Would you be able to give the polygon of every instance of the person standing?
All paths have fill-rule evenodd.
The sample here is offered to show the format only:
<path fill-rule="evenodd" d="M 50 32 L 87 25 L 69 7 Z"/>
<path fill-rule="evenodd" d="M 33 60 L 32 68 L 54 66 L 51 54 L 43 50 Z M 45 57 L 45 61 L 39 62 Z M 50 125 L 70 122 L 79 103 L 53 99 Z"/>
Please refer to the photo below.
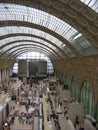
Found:
<path fill-rule="evenodd" d="M 68 109 L 65 105 L 64 110 L 64 117 L 67 113 Z"/>

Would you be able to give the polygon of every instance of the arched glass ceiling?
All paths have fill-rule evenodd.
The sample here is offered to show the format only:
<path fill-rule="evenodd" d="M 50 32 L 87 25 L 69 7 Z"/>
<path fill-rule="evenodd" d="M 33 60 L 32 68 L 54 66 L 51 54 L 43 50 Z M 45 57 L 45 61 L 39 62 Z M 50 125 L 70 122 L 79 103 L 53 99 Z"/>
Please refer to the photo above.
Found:
<path fill-rule="evenodd" d="M 30 42 L 30 45 L 28 41 L 28 43 L 25 42 L 21 44 L 18 43 L 17 47 L 16 45 L 9 48 L 11 49 L 7 50 L 5 46 L 5 51 L 4 52 L 0 54 L 0 56 L 6 55 L 5 54 L 6 51 L 7 54 L 11 54 L 13 51 L 13 53 L 18 51 L 16 50 L 20 50 L 20 48 L 27 47 L 32 47 L 30 48 L 37 47 L 43 48 L 43 49 L 48 51 L 53 54 L 59 56 L 57 57 L 61 57 L 61 55 L 62 54 L 58 53 L 52 49 L 46 46 L 43 47 L 42 45 L 36 43 L 32 44 Z"/>
<path fill-rule="evenodd" d="M 37 45 L 35 46 L 46 47 L 44 48 L 49 49 L 49 47 L 41 45 L 41 44 L 29 42 L 23 42 L 15 44 L 11 45 L 8 45 L 8 47 L 5 47 L 3 50 L 4 53 L 6 51 L 11 49 L 12 48 L 19 46 L 28 45 L 29 47 L 29 45 L 33 46 Z M 8 48 L 9 46 L 9 49 Z M 51 48 L 51 50 L 52 50 L 52 49 Z M 2 50 L 1 51 L 2 53 Z"/>
<path fill-rule="evenodd" d="M 8 50 L 13 47 L 18 46 L 22 44 L 22 45 L 26 44 L 30 45 L 28 44 L 33 45 L 40 45 L 41 47 L 45 47 L 47 49 L 51 48 L 50 49 L 55 51 L 53 52 L 59 52 L 57 53 L 63 57 L 65 57 L 63 56 L 65 55 L 54 46 L 42 40 L 37 39 L 37 38 L 30 37 L 28 36 L 29 37 L 24 36 L 26 37 L 20 36 L 16 36 L 14 37 L 6 38 L 6 39 L 2 41 L 3 40 L 0 41 L 2 44 L 3 45 L 7 44 L 7 46 L 4 46 L 1 50 L 1 54 L 6 52 Z M 13 44 L 8 44 L 11 42 Z"/>
<path fill-rule="evenodd" d="M 55 32 L 60 35 L 64 38 L 66 39 L 79 50 L 82 55 L 84 53 L 81 53 L 80 48 L 82 47 L 83 48 L 87 47 L 86 48 L 92 47 L 92 46 L 84 37 L 84 42 L 85 44 L 81 46 L 81 44 L 82 44 L 80 40 L 78 43 L 76 42 L 74 40 L 75 37 L 80 34 L 77 30 L 65 22 L 52 15 L 49 14 L 43 11 L 40 11 L 40 10 L 28 7 L 15 4 L 13 4 L 1 3 L 0 6 L 0 21 L 5 20 L 11 20 L 24 21 L 40 25 L 45 27 Z M 86 47 L 85 45 L 86 43 Z"/>
<path fill-rule="evenodd" d="M 39 36 L 48 40 L 54 43 L 59 46 L 61 46 L 63 44 L 60 40 L 45 32 L 37 29 L 27 28 L 28 27 L 23 27 L 11 26 L 13 27 L 9 26 L 11 27 L 0 27 L 0 31 L 3 33 L 0 33 L 0 36 L 6 35 L 9 34 L 13 33 L 11 34 L 18 33 L 30 34 L 34 35 Z M 0 44 L 1 46 L 2 44 L 3 43 Z"/>
<path fill-rule="evenodd" d="M 57 57 L 51 53 L 51 54 L 46 50 L 44 50 L 40 48 L 37 47 L 37 48 L 32 47 L 34 48 L 25 47 L 27 48 L 20 48 L 19 50 L 15 51 L 13 51 L 15 52 L 11 54 L 9 58 L 10 59 L 19 59 L 17 57 L 24 53 L 29 52 L 34 52 L 36 49 L 36 53 L 37 51 L 46 55 L 48 56 L 46 57 L 51 57 L 51 59 L 55 59 Z"/>
<path fill-rule="evenodd" d="M 89 6 L 91 8 L 97 13 L 98 13 L 98 0 L 79 0 L 81 1 L 85 4 Z"/>
<path fill-rule="evenodd" d="M 28 7 L 14 4 L 1 3 L 0 6 L 0 21 L 5 20 L 12 20 L 25 21 L 37 24 L 48 28 L 54 31 L 55 32 L 56 32 L 64 37 L 69 40 L 74 34 L 78 32 L 78 31 L 68 24 L 54 16 L 47 13 L 43 11 L 40 11 L 40 10 Z"/>
<path fill-rule="evenodd" d="M 0 58 L 2 59 L 6 59 L 4 58 L 9 59 L 15 59 L 13 58 L 17 59 L 15 58 L 24 52 L 34 51 L 38 51 L 43 53 L 46 54 L 51 57 L 51 60 L 53 58 L 54 59 L 58 57 L 58 55 L 54 55 L 52 51 L 46 50 L 40 47 L 36 46 L 37 47 L 33 46 L 34 47 L 29 46 L 25 46 L 18 48 L 18 47 L 13 50 L 15 51 L 9 51 L 13 53 L 6 53 Z"/>
<path fill-rule="evenodd" d="M 41 59 L 50 60 L 48 56 L 47 58 L 46 55 L 45 55 L 40 52 L 41 53 L 37 52 L 27 52 L 25 53 L 24 53 L 17 57 L 17 59 Z"/>
<path fill-rule="evenodd" d="M 47 57 L 49 59 L 50 59 L 47 54 L 42 53 L 40 50 L 40 53 L 38 49 L 34 50 L 36 51 L 33 50 L 33 52 L 31 51 L 28 52 L 28 51 L 24 53 L 24 51 L 21 55 L 20 53 L 18 57 L 17 55 L 17 60 L 22 59 L 30 59 L 35 58 L 32 56 L 36 56 L 37 59 L 39 54 L 41 58 L 42 56 L 43 58 L 43 55 Z M 38 53 L 38 54 L 37 55 L 37 53 Z"/>
<path fill-rule="evenodd" d="M 31 40 L 43 43 L 46 45 L 49 45 L 47 46 L 54 48 L 59 54 L 60 50 L 58 51 L 57 45 L 62 50 L 70 57 L 71 57 L 75 56 L 71 50 L 66 46 L 62 46 L 66 44 L 64 44 L 59 40 L 51 35 L 48 34 L 42 31 L 35 29 L 33 29 L 25 27 L 19 27 L 15 26 L 13 27 L 1 27 L 0 30 L 2 33 L 0 34 L 1 36 L 9 34 L 18 34 L 16 35 L 24 33 L 22 34 L 28 34 L 32 35 L 32 37 L 31 39 L 26 38 L 26 36 L 22 36 L 24 40 Z M 17 36 L 17 38 L 15 37 L 11 37 L 6 39 L 6 38 L 2 40 L 0 40 L 0 47 L 1 47 L 7 44 L 7 43 L 12 41 L 13 39 L 17 40 L 21 39 Z M 37 38 L 36 39 L 36 35 L 38 37 L 39 36 L 40 38 L 39 39 Z M 53 45 L 56 45 L 56 48 L 53 47 Z M 47 41 L 47 42 L 44 40 L 45 38 Z M 49 43 L 50 40 L 52 44 Z M 33 37 L 34 34 L 35 37 Z M 64 53 L 63 56 L 64 58 Z M 16 44 L 15 42 L 14 44 Z M 40 39 L 41 38 L 43 39 Z"/>
<path fill-rule="evenodd" d="M 53 46 L 52 44 L 50 44 L 43 40 L 33 37 L 26 36 L 24 37 L 24 36 L 15 36 L 15 37 L 9 37 L 9 38 L 7 38 L 6 39 L 2 41 L 1 39 L 0 43 L 2 43 L 0 45 L 2 44 L 3 45 L 3 48 L 1 50 L 4 51 L 10 48 L 10 47 L 21 44 L 21 41 L 23 45 L 25 41 L 28 41 L 28 42 L 31 41 L 31 43 L 28 44 L 35 44 L 35 43 L 37 44 L 38 42 L 40 45 L 44 46 L 44 45 L 49 46 L 50 48 L 53 48 L 55 50 L 57 49 L 58 50 L 55 46 Z M 12 44 L 9 44 L 11 42 Z M 7 45 L 7 46 L 4 46 L 4 45 Z M 0 46 L 1 48 L 2 46 Z M 22 41 L 23 41 L 23 42 Z M 8 45 L 7 44 L 8 44 Z"/>

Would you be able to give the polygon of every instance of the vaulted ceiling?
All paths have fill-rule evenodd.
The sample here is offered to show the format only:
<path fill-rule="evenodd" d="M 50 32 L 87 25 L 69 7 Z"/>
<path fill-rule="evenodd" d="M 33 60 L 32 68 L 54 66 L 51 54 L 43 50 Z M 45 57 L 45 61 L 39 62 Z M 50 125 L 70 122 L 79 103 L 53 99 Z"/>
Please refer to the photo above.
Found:
<path fill-rule="evenodd" d="M 53 60 L 61 58 L 67 58 L 78 57 L 91 56 L 98 55 L 98 0 L 73 0 L 75 1 L 69 0 L 16 0 L 0 0 L 0 58 L 3 59 L 16 59 L 18 58 L 16 57 L 25 52 L 33 51 L 37 51 L 42 53 L 46 55 L 51 59 Z"/>

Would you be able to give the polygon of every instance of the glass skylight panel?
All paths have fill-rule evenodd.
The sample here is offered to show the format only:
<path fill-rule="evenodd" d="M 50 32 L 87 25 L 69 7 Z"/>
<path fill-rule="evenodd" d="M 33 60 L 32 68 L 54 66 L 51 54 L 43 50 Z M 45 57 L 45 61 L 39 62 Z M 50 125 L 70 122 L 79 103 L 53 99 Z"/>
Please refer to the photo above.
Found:
<path fill-rule="evenodd" d="M 12 52 L 16 50 L 21 48 L 28 47 L 32 48 L 35 47 L 36 49 L 37 45 L 38 45 L 38 49 L 39 48 L 39 44 L 36 44 L 35 44 L 36 46 L 32 45 L 34 46 L 31 45 L 27 45 L 16 47 L 9 51 L 7 52 L 11 52 L 12 50 Z M 45 46 L 44 45 L 44 49 L 43 47 L 43 46 L 40 45 L 44 50 L 45 49 L 53 53 L 54 53 L 53 50 L 52 50 Z M 6 46 L 3 50 L 3 52 L 7 50 Z M 13 45 L 13 47 L 14 47 L 14 46 Z"/>
<path fill-rule="evenodd" d="M 21 51 L 26 49 L 23 47 L 18 48 L 18 47 L 13 50 L 15 51 L 11 50 L 9 52 L 9 53 L 15 55 L 19 52 L 23 52 Z M 29 49 L 30 52 L 30 48 L 29 45 L 27 49 L 26 47 L 27 51 Z M 31 50 L 33 50 L 32 47 Z"/>
<path fill-rule="evenodd" d="M 60 47 L 60 45 L 63 43 L 61 41 L 54 37 L 44 32 L 34 29 L 33 30 L 29 28 L 23 27 L 18 27 L 14 26 L 16 27 L 4 27 L 6 28 L 1 27 L 0 29 L 1 33 L 2 31 L 1 36 L 4 35 L 12 33 L 25 33 L 23 34 L 27 33 L 28 35 L 28 33 L 33 35 L 37 35 L 38 37 L 38 35 L 52 42 Z M 4 44 L 4 42 L 2 39 L 0 46 Z M 24 36 L 23 38 L 26 40 Z M 35 39 L 34 37 L 33 39 Z M 43 42 L 45 42 L 44 40 Z M 7 40 L 8 42 L 8 39 Z M 6 44 L 6 41 L 5 42 Z M 50 44 L 49 45 L 50 47 Z"/>
<path fill-rule="evenodd" d="M 23 17 L 22 19 L 18 19 L 18 16 L 15 20 L 28 21 L 29 23 L 27 16 L 28 17 L 29 15 L 29 21 L 30 19 L 30 17 L 33 17 L 33 23 L 38 24 L 39 26 L 39 24 L 43 26 L 46 26 L 47 21 L 49 21 L 49 23 L 47 27 L 52 30 L 58 33 L 59 35 L 61 32 L 60 30 L 62 30 L 62 33 L 61 36 L 63 33 L 66 29 L 66 28 L 71 27 L 70 25 L 61 20 L 56 17 L 49 14 L 43 11 L 38 10 L 33 8 L 27 7 L 25 7 L 26 11 L 25 9 L 24 11 L 24 6 L 9 4 L 2 4 L 2 2 L 0 6 L 4 6 L 3 7 L 3 10 L 0 10 L 1 14 L 3 12 L 5 12 L 4 15 L 7 15 L 7 19 L 11 20 L 11 16 L 10 18 L 11 15 L 15 16 L 14 19 L 16 16 L 17 15 L 21 14 Z M 70 29 L 73 31 L 74 28 Z M 4 8 L 6 5 L 7 9 L 5 8 Z M 63 29 L 62 27 L 61 25 L 63 25 Z M 67 37 L 65 36 L 64 36 L 65 38 Z M 10 17 L 9 15 L 10 13 Z"/>
<path fill-rule="evenodd" d="M 97 13 L 98 13 L 98 0 L 79 0 L 82 2 L 87 5 Z"/>
<path fill-rule="evenodd" d="M 78 31 L 74 28 L 62 20 L 61 20 L 58 18 L 52 15 L 40 10 L 29 7 L 24 6 L 20 5 L 14 4 L 1 3 L 0 6 L 0 21 L 5 20 L 11 20 L 24 21 L 29 22 L 40 25 L 46 27 L 51 30 L 55 32 L 60 35 L 66 39 L 72 44 L 76 47 L 73 42 L 72 38 Z M 36 29 L 32 29 L 32 34 L 36 34 L 37 36 L 41 36 L 41 37 L 45 36 L 45 38 L 51 41 L 52 39 L 53 43 L 54 43 L 60 47 L 62 44 L 62 42 L 56 38 L 52 36 L 51 35 L 44 32 Z M 20 29 L 19 30 L 20 32 Z M 25 31 L 24 32 L 25 34 Z"/>
<path fill-rule="evenodd" d="M 14 43 L 6 46 L 1 49 L 1 50 L 5 51 L 13 47 L 21 45 L 21 43 L 19 42 L 15 43 Z M 22 45 L 29 45 L 27 44 L 32 45 L 34 45 L 30 42 L 22 42 Z"/>
<path fill-rule="evenodd" d="M 36 50 L 37 48 L 32 49 L 32 46 L 25 46 L 21 47 L 13 48 L 13 49 L 8 51 L 7 53 L 15 55 L 16 53 L 21 51 L 22 48 L 24 51 L 25 48 L 23 47 L 26 47 L 30 50 L 31 47 L 31 50 Z"/>
<path fill-rule="evenodd" d="M 13 55 L 16 51 L 17 53 L 17 49 L 18 50 L 24 47 L 25 46 L 21 47 L 16 47 L 8 51 L 8 53 L 13 53 Z M 28 47 L 29 47 L 29 46 L 28 45 Z"/>
<path fill-rule="evenodd" d="M 13 53 L 14 55 L 15 51 L 16 51 L 16 49 L 19 47 L 13 48 L 13 49 L 7 51 L 7 49 L 5 48 L 3 49 L 3 53 L 1 53 L 1 56 L 3 54 L 4 55 L 5 53 L 4 52 L 7 51 L 6 54 L 10 54 Z M 21 47 L 20 47 L 21 48 Z"/>
<path fill-rule="evenodd" d="M 71 37 L 78 32 L 75 30 L 73 30 L 72 32 L 71 27 L 66 34 L 66 35 L 70 42 Z"/>
<path fill-rule="evenodd" d="M 28 43 L 29 42 L 29 44 L 35 44 L 36 42 L 36 45 L 38 41 L 39 45 L 44 46 L 45 44 L 46 45 L 55 50 L 58 49 L 56 47 L 49 43 L 43 40 L 35 38 L 36 37 L 28 37 L 24 36 L 26 37 L 20 36 L 16 36 L 14 37 L 4 39 L 6 40 L 1 40 L 0 42 L 3 44 L 0 44 L 0 45 L 4 45 L 5 43 L 5 45 L 10 42 L 13 42 L 19 40 L 28 40 L 27 45 Z M 16 42 L 10 45 L 7 45 L 6 48 L 8 48 L 12 46 L 19 45 L 22 43 L 23 44 L 27 42 L 24 41 L 20 43 Z M 31 41 L 30 43 L 29 41 L 30 39 Z M 42 43 L 42 44 L 41 45 L 41 43 Z M 44 45 L 43 45 L 43 44 L 44 44 Z"/>
<path fill-rule="evenodd" d="M 82 46 L 84 48 L 92 47 L 91 46 L 91 44 L 88 44 L 90 43 L 86 40 L 84 39 L 86 38 L 82 37 L 77 39 L 76 38 L 76 42 Z"/>
<path fill-rule="evenodd" d="M 74 57 L 77 56 L 73 53 L 71 51 L 68 47 L 65 46 L 64 48 L 66 52 L 69 57 Z"/>
<path fill-rule="evenodd" d="M 27 28 L 19 27 L 14 27 L 16 28 L 12 27 L 5 27 L 6 29 L 5 30 L 5 34 L 8 34 L 13 32 L 14 33 L 19 33 L 17 32 L 21 33 L 26 32 L 25 33 L 27 32 L 28 34 L 28 30 L 30 34 L 31 32 L 30 27 L 29 30 Z M 55 40 L 56 40 L 55 43 L 59 45 L 59 47 L 62 42 L 55 38 L 51 36 L 49 37 L 52 39 L 47 39 L 52 41 Z M 41 33 L 43 34 L 38 34 L 46 38 L 47 34 L 45 33 Z M 35 30 L 34 29 L 34 33 L 40 32 L 41 31 Z M 51 46 L 54 47 L 50 44 L 47 44 L 47 45 L 51 47 Z M 0 28 L 3 32 L 4 28 Z M 2 41 L 2 46 L 4 44 Z M 18 39 L 19 40 L 20 40 L 19 36 Z M 27 40 L 26 38 L 25 40 Z M 44 43 L 46 44 L 46 42 Z M 24 31 L 24 30 L 25 30 L 26 31 Z M 34 41 L 34 38 L 33 39 Z M 8 39 L 7 40 L 8 42 Z M 38 39 L 37 38 L 37 40 L 38 40 Z M 6 44 L 6 41 L 5 42 Z M 55 49 L 56 49 L 56 48 L 55 47 Z M 22 31 L 23 31 L 23 32 L 22 32 Z"/>
<path fill-rule="evenodd" d="M 23 59 L 21 58 L 27 59 L 29 57 L 27 55 L 31 56 L 30 57 L 30 59 L 36 59 L 37 56 L 39 60 L 40 58 L 43 59 L 47 59 L 45 60 L 50 61 L 48 57 L 40 52 L 26 52 L 28 53 L 24 53 L 19 56 L 18 55 L 18 59 Z"/>
<path fill-rule="evenodd" d="M 42 50 L 35 49 L 37 50 L 30 50 L 28 51 L 27 49 L 27 52 L 24 52 L 22 49 L 22 53 L 20 52 L 18 51 L 20 50 L 17 51 L 18 55 L 17 54 L 17 59 L 28 59 L 27 53 L 33 53 L 34 52 L 35 54 L 37 51 L 42 54 L 42 52 L 44 56 L 45 55 L 48 57 L 50 55 L 52 58 L 51 54 L 47 54 L 49 53 L 45 51 L 44 50 L 44 54 Z M 30 59 L 33 59 L 34 56 L 31 56 Z M 17 53 L 13 54 L 16 55 L 16 54 Z M 44 59 L 43 56 L 42 59 Z M 33 51 L 33 52 L 32 52 L 32 51 Z M 35 52 L 35 51 L 36 51 L 36 52 Z"/>
<path fill-rule="evenodd" d="M 76 37 L 75 35 L 74 41 L 73 41 L 75 46 L 79 51 L 82 55 L 82 53 L 81 51 L 83 51 L 83 49 L 87 48 L 92 47 L 90 43 L 82 36 L 77 35 Z M 77 37 L 78 36 L 80 37 Z"/>

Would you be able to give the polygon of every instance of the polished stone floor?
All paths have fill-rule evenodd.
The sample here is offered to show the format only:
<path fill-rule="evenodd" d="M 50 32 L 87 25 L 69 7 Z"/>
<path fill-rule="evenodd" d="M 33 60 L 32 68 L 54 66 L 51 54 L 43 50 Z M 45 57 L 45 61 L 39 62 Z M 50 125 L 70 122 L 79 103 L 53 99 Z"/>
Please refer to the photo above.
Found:
<path fill-rule="evenodd" d="M 38 126 L 35 127 L 33 126 L 34 122 L 34 116 L 32 116 L 32 120 L 31 123 L 27 123 L 26 119 L 27 118 L 23 117 L 24 118 L 23 120 L 25 121 L 21 122 L 20 123 L 19 118 L 16 114 L 15 118 L 14 123 L 13 122 L 10 126 L 10 130 L 38 130 L 36 129 L 32 129 L 34 128 L 38 128 Z M 47 110 L 51 108 L 46 108 L 49 107 L 49 102 L 47 105 L 46 97 L 44 94 L 42 99 L 41 97 L 41 101 L 43 104 L 43 109 L 44 113 L 43 111 L 44 117 L 44 130 L 57 130 L 54 123 L 53 119 L 52 119 L 48 121 L 47 120 Z M 25 106 L 26 105 L 20 105 L 15 103 L 17 102 L 12 102 L 12 106 L 14 106 L 14 110 L 13 108 L 12 110 L 9 117 L 8 118 L 9 121 L 11 117 L 15 111 L 18 111 L 18 115 L 21 113 L 25 113 L 27 112 Z M 61 129 L 59 130 L 66 130 L 68 129 L 66 118 L 67 114 L 64 118 L 63 114 L 58 114 L 58 119 Z M 83 126 L 83 124 L 79 124 L 78 126 L 77 124 L 75 130 L 77 130 L 81 127 L 79 126 Z M 33 106 L 31 105 L 30 104 L 28 112 L 31 108 L 33 111 Z M 63 105 L 60 109 L 61 111 L 63 112 L 64 107 Z M 51 98 L 54 103 L 54 98 L 52 94 Z M 28 85 L 25 85 L 25 88 L 28 88 Z M 58 105 L 57 108 L 55 109 L 59 109 L 58 106 L 59 107 Z"/>

